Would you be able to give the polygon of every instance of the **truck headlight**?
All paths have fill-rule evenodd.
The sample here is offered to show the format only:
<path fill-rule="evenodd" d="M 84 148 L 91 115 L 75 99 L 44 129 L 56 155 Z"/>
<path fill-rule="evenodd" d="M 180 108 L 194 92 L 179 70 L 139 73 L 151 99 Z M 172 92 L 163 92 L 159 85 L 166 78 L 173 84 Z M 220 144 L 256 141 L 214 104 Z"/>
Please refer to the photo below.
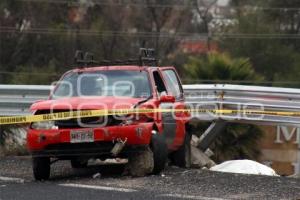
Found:
<path fill-rule="evenodd" d="M 58 129 L 58 126 L 55 125 L 55 121 L 43 121 L 39 122 L 34 122 L 31 124 L 31 128 L 33 129 L 40 130 L 47 130 L 54 129 Z"/>

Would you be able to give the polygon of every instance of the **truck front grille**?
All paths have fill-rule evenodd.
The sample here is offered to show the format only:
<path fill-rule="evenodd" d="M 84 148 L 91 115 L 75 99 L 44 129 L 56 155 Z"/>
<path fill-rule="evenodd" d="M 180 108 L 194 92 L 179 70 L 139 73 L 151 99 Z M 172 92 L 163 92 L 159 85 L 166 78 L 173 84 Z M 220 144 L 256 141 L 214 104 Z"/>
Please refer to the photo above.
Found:
<path fill-rule="evenodd" d="M 61 120 L 55 121 L 55 125 L 59 127 L 57 128 L 84 128 L 101 127 L 118 125 L 122 123 L 122 120 L 115 119 L 113 116 L 103 116 L 99 117 L 89 117 L 85 118 L 73 119 Z M 47 114 L 51 112 L 49 110 L 41 110 L 36 113 L 37 114 Z M 70 112 L 67 110 L 55 110 L 51 113 L 66 112 Z"/>

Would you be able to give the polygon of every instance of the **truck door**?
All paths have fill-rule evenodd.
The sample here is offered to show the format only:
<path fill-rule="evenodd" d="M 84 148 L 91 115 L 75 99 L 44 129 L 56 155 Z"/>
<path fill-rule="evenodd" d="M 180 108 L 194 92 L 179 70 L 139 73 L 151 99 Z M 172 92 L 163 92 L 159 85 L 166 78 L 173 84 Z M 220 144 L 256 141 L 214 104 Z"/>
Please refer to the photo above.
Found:
<path fill-rule="evenodd" d="M 174 118 L 172 113 L 170 112 L 166 112 L 162 113 L 163 133 L 164 137 L 165 136 L 168 147 L 171 149 L 176 135 L 176 121 Z M 167 95 L 168 93 L 168 91 L 162 78 L 159 72 L 158 71 L 154 71 L 153 73 L 154 83 L 155 81 L 156 90 L 158 94 L 158 98 L 159 97 L 163 95 Z M 160 102 L 160 108 L 165 109 L 170 109 L 173 107 L 173 103 L 166 103 L 162 102 L 161 104 Z"/>
<path fill-rule="evenodd" d="M 175 97 L 175 103 L 173 104 L 173 108 L 178 109 L 183 109 L 185 108 L 184 97 L 182 86 L 177 74 L 173 67 L 163 67 L 165 68 L 161 68 L 161 72 L 165 81 L 169 95 L 171 95 Z M 176 149 L 183 144 L 185 136 L 185 130 L 186 116 L 185 112 L 181 111 L 179 112 L 173 113 L 173 123 L 176 123 L 176 128 L 174 138 L 172 142 L 172 146 L 175 150 Z"/>

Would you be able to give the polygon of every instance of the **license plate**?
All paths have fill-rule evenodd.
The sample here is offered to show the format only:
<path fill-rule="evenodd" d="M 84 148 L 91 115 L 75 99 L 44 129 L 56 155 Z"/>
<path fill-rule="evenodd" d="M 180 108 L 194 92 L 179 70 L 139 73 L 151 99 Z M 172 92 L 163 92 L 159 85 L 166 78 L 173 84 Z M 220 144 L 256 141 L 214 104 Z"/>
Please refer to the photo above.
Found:
<path fill-rule="evenodd" d="M 94 131 L 92 130 L 71 130 L 70 137 L 70 142 L 73 143 L 81 143 L 90 142 L 94 142 Z"/>

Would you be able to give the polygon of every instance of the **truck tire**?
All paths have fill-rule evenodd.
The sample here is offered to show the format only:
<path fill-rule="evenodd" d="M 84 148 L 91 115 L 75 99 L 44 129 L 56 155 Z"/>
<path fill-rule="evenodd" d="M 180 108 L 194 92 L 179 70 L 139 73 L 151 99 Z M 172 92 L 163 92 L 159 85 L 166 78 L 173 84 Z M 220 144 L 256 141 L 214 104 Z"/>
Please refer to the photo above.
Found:
<path fill-rule="evenodd" d="M 190 133 L 186 131 L 184 142 L 182 146 L 176 151 L 172 153 L 170 157 L 173 164 L 179 167 L 184 168 L 190 168 L 191 166 L 191 135 Z"/>
<path fill-rule="evenodd" d="M 153 133 L 151 140 L 151 144 L 150 146 L 153 153 L 153 157 L 154 165 L 152 172 L 152 174 L 158 174 L 165 169 L 166 164 L 168 157 L 168 150 L 166 142 L 164 136 L 158 133 L 154 134 Z"/>
<path fill-rule="evenodd" d="M 71 164 L 72 168 L 78 169 L 79 168 L 83 168 L 87 167 L 88 163 L 88 161 L 84 160 L 77 159 L 75 158 L 76 159 L 71 159 Z"/>
<path fill-rule="evenodd" d="M 33 157 L 32 162 L 33 160 L 33 172 L 35 180 L 39 180 L 37 181 L 44 180 L 48 180 L 50 176 L 50 158 L 48 157 Z"/>
<path fill-rule="evenodd" d="M 123 174 L 127 174 L 127 173 L 134 177 L 142 177 L 152 173 L 154 166 L 153 153 L 149 146 L 145 146 L 138 149 L 137 149 L 134 151 L 130 152 L 130 154 L 128 159 L 128 163 L 127 163 Z"/>

